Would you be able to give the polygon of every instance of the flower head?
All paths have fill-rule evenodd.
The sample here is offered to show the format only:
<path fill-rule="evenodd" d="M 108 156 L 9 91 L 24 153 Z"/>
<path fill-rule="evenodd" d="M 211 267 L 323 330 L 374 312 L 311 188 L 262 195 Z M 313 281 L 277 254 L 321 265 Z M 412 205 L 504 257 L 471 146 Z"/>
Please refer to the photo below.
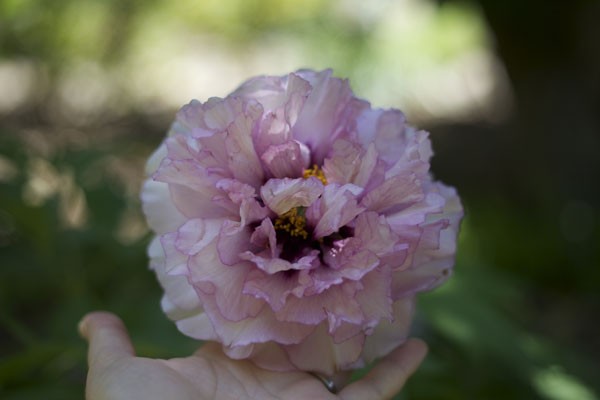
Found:
<path fill-rule="evenodd" d="M 195 100 L 181 109 L 165 141 L 147 162 L 147 178 L 141 194 L 147 221 L 157 235 L 149 248 L 151 263 L 165 292 L 162 302 L 163 309 L 183 333 L 197 339 L 219 341 L 230 358 L 248 358 L 264 368 L 279 370 L 303 369 L 331 375 L 339 370 L 356 368 L 386 354 L 406 338 L 411 321 L 415 293 L 436 287 L 448 278 L 452 267 L 462 207 L 454 189 L 433 181 L 428 171 L 432 153 L 427 133 L 408 126 L 401 111 L 372 109 L 369 103 L 354 96 L 347 81 L 332 77 L 329 70 L 318 72 L 303 70 L 281 77 L 257 77 L 246 82 L 226 98 L 212 98 L 203 104 Z"/>

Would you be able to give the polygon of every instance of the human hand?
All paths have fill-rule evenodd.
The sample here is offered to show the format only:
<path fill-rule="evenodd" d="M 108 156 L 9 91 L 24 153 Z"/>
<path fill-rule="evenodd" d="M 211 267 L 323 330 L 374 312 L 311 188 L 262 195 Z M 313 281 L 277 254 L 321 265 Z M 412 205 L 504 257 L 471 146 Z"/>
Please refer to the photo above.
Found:
<path fill-rule="evenodd" d="M 79 324 L 80 333 L 89 343 L 88 361 L 89 367 L 86 389 L 86 400 L 157 400 L 170 399 L 174 400 L 283 399 L 309 399 L 313 400 L 340 399 L 349 400 L 388 399 L 393 397 L 402 387 L 407 379 L 421 363 L 427 352 L 427 345 L 419 339 L 411 339 L 397 348 L 360 380 L 349 384 L 337 394 L 332 394 L 317 377 L 305 372 L 274 372 L 261 369 L 249 361 L 229 359 L 221 350 L 218 343 L 206 343 L 191 356 L 166 360 L 137 357 L 124 324 L 116 315 L 104 312 L 94 312 L 85 316 Z"/>

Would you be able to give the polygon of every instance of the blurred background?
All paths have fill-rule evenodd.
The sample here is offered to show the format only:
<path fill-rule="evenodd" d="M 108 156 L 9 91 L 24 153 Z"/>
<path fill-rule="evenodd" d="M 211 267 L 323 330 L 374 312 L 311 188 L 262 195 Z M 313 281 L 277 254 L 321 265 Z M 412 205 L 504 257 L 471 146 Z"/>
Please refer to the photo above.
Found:
<path fill-rule="evenodd" d="M 245 79 L 256 74 L 284 74 L 299 68 L 333 68 L 337 77 L 349 77 L 355 93 L 378 107 L 402 108 L 412 124 L 431 131 L 435 155 L 432 168 L 437 178 L 458 188 L 466 209 L 453 279 L 436 291 L 421 295 L 413 332 L 430 343 L 430 356 L 397 399 L 513 399 L 600 400 L 600 23 L 600 1 L 485 0 L 457 1 L 409 0 L 51 0 L 0 0 L 0 399 L 81 399 L 86 375 L 85 344 L 76 334 L 76 325 L 82 314 L 95 309 L 111 310 L 124 318 L 140 355 L 155 357 L 184 356 L 198 344 L 180 335 L 159 309 L 160 289 L 146 262 L 145 248 L 150 238 L 138 199 L 145 159 L 159 145 L 178 108 L 194 97 L 204 102 L 210 96 L 224 96 Z"/>

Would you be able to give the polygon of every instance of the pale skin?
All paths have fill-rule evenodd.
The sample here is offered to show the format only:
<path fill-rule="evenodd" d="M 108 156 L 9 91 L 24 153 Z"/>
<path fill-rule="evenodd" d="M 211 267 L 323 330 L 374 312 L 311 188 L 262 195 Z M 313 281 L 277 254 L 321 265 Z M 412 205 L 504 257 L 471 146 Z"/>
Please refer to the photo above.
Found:
<path fill-rule="evenodd" d="M 301 399 L 321 400 L 336 399 L 352 400 L 389 399 L 399 392 L 408 378 L 422 362 L 427 352 L 427 345 L 419 339 L 410 339 L 391 353 L 360 380 L 348 384 L 337 394 L 332 394 L 317 377 L 305 372 L 275 372 L 264 370 L 245 360 L 232 360 L 225 356 L 218 344 L 208 343 L 199 348 L 193 355 L 184 358 L 156 359 L 137 357 L 123 322 L 113 314 L 105 312 L 92 312 L 83 318 L 79 326 L 80 333 L 89 343 L 88 361 L 89 367 L 86 389 L 86 399 L 91 400 L 211 400 L 248 399 L 252 400 Z"/>

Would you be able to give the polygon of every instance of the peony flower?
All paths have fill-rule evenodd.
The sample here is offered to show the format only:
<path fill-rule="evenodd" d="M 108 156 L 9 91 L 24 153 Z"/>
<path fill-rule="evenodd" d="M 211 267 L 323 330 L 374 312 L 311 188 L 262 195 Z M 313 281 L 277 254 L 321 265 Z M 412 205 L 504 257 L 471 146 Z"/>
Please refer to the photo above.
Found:
<path fill-rule="evenodd" d="M 274 370 L 306 370 L 331 375 L 341 370 L 358 368 L 388 353 L 407 338 L 414 308 L 415 294 L 438 286 L 448 278 L 452 268 L 462 207 L 454 189 L 434 181 L 428 171 L 432 154 L 427 132 L 411 128 L 400 110 L 372 109 L 369 103 L 354 96 L 347 81 L 332 77 L 332 72 L 303 70 L 281 77 L 257 77 L 246 82 L 226 98 L 212 98 L 203 104 L 194 100 L 179 111 L 166 139 L 150 158 L 141 196 L 145 215 L 156 236 L 149 247 L 150 262 L 164 290 L 162 307 L 181 332 L 195 339 L 219 341 L 227 355 L 236 359 L 250 359 L 261 367 Z"/>

